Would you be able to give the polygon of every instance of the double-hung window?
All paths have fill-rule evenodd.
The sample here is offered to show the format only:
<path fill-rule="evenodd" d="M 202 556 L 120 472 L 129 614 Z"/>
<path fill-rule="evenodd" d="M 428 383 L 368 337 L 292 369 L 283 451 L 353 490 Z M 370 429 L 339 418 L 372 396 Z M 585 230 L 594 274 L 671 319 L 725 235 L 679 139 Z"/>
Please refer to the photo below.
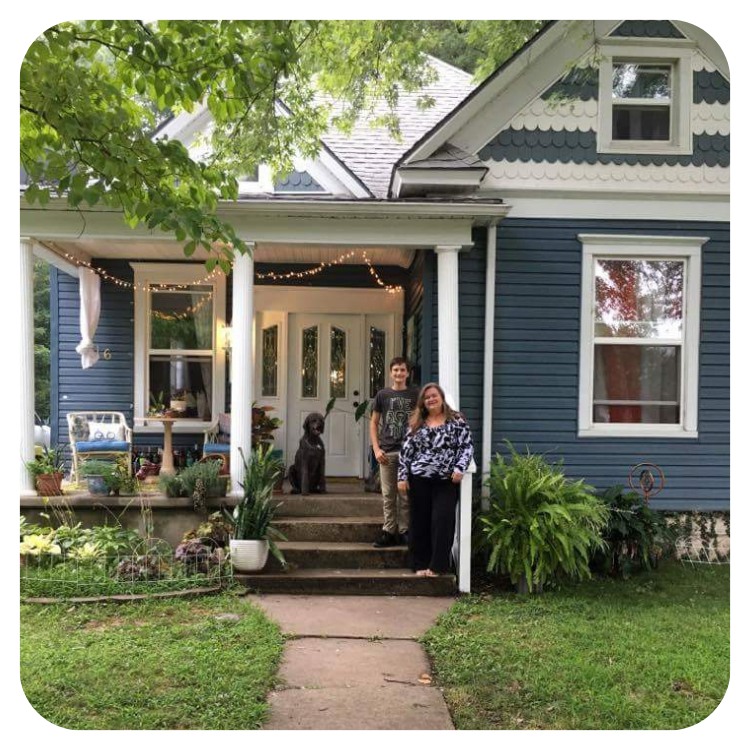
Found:
<path fill-rule="evenodd" d="M 185 425 L 195 429 L 195 420 L 208 423 L 224 410 L 225 386 L 225 353 L 220 340 L 225 330 L 225 277 L 220 273 L 209 274 L 203 264 L 133 263 L 135 286 L 134 296 L 135 314 L 135 389 L 134 414 L 136 421 L 147 416 L 150 409 L 168 408 L 179 405 L 179 412 L 184 415 Z M 151 428 L 158 429 L 158 425 L 150 423 Z"/>
<path fill-rule="evenodd" d="M 597 149 L 599 153 L 688 154 L 693 151 L 691 122 L 692 86 L 691 48 L 682 43 L 687 41 L 670 39 L 661 44 L 651 39 L 652 46 L 637 46 L 607 41 L 602 44 L 602 56 L 599 73 L 599 121 L 597 131 Z"/>
<path fill-rule="evenodd" d="M 583 247 L 579 415 L 579 435 L 583 437 L 610 436 L 653 437 L 697 437 L 697 425 L 701 246 L 707 239 L 692 237 L 578 235 Z"/>

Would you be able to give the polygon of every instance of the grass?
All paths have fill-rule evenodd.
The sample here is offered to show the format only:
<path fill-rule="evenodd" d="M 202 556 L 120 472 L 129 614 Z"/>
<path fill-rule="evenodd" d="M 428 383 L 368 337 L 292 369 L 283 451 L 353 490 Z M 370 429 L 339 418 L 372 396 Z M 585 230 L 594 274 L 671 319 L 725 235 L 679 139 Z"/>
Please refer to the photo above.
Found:
<path fill-rule="evenodd" d="M 690 566 L 674 562 L 626 581 L 602 580 L 568 586 L 533 597 L 505 594 L 467 598 L 456 603 L 423 638 L 458 729 L 677 729 L 694 725 L 712 713 L 721 701 L 729 682 L 729 566 Z"/>
<path fill-rule="evenodd" d="M 230 593 L 202 598 L 121 604 L 21 606 L 21 681 L 27 698 L 38 713 L 52 723 L 69 729 L 253 729 L 259 727 L 267 714 L 266 695 L 271 688 L 284 644 L 279 630 L 254 605 Z M 240 619 L 216 619 L 219 614 L 237 614 Z"/>

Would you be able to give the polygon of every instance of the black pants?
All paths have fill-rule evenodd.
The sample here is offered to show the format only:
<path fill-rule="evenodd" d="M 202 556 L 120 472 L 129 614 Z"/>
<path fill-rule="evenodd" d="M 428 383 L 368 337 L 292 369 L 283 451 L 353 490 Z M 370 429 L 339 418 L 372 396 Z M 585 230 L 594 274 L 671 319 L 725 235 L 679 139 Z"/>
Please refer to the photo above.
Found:
<path fill-rule="evenodd" d="M 410 518 L 409 547 L 413 570 L 430 569 L 437 573 L 449 572 L 451 551 L 454 539 L 456 506 L 458 498 L 458 486 L 449 479 L 431 479 L 409 475 Z"/>

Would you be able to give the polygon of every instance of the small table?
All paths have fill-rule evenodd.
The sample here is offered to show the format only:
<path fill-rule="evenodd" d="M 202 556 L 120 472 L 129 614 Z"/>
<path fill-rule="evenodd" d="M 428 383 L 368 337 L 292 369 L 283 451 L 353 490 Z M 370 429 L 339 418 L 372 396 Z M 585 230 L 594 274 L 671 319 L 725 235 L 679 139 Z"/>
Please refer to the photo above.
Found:
<path fill-rule="evenodd" d="M 155 416 L 149 416 L 142 421 L 146 424 L 150 421 L 158 421 L 162 423 L 164 428 L 164 443 L 160 473 L 166 475 L 175 475 L 172 447 L 172 431 L 173 423 L 177 421 L 184 421 L 184 419 L 177 417 Z"/>

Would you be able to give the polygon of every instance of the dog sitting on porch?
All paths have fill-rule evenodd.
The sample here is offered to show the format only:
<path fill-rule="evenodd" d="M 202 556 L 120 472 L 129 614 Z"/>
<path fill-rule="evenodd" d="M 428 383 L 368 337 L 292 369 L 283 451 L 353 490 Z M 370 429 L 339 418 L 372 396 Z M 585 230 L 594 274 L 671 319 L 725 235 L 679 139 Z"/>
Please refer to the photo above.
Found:
<path fill-rule="evenodd" d="M 308 415 L 304 421 L 303 428 L 303 434 L 293 464 L 289 469 L 288 476 L 292 489 L 292 494 L 326 493 L 325 470 L 325 447 L 321 438 L 325 425 L 325 418 L 321 413 L 313 412 Z"/>

